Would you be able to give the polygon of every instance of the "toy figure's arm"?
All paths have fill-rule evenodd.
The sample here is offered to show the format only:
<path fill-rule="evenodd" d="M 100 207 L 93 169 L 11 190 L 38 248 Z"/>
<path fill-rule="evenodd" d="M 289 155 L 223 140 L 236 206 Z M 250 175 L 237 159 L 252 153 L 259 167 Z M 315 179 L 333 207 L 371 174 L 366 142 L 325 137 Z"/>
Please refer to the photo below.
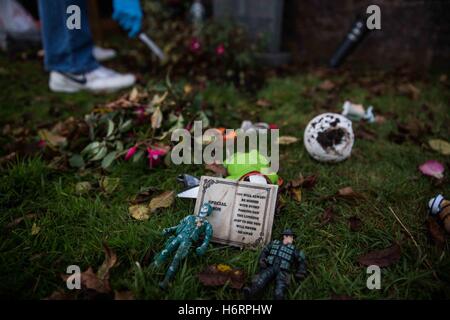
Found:
<path fill-rule="evenodd" d="M 204 239 L 202 245 L 196 248 L 196 252 L 198 256 L 203 255 L 206 251 L 210 240 L 213 234 L 213 229 L 210 223 L 206 221 L 205 226 L 205 234 Z"/>
<path fill-rule="evenodd" d="M 169 235 L 175 232 L 178 227 L 178 225 L 176 226 L 171 227 L 167 228 L 164 228 L 162 233 L 164 237 L 165 236 Z"/>
<path fill-rule="evenodd" d="M 264 247 L 260 255 L 259 260 L 259 265 L 261 269 L 263 269 L 267 268 L 267 263 L 266 259 L 270 252 L 271 244 L 271 243 Z"/>
<path fill-rule="evenodd" d="M 297 278 L 300 280 L 303 280 L 306 276 L 307 272 L 306 259 L 303 251 L 296 251 L 295 254 L 295 259 L 297 263 L 297 270 L 295 276 Z"/>
<path fill-rule="evenodd" d="M 179 226 L 183 224 L 188 217 L 186 217 L 182 219 L 178 225 L 172 227 L 164 228 L 162 234 L 163 232 L 163 236 L 166 236 L 171 234 L 175 232 Z"/>

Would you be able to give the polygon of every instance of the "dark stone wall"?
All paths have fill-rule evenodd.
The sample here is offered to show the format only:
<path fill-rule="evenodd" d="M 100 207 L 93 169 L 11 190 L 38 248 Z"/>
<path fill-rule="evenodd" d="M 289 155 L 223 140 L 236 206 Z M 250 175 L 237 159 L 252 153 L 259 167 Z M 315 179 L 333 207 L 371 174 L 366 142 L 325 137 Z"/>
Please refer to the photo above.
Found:
<path fill-rule="evenodd" d="M 450 0 L 312 0 L 285 0 L 285 5 L 283 31 L 283 40 L 284 49 L 293 53 L 293 57 L 297 62 L 326 64 L 349 29 L 358 13 L 367 17 L 366 8 L 371 4 L 378 4 L 381 9 L 381 30 L 375 30 L 371 32 L 349 58 L 346 62 L 377 67 L 413 66 L 417 69 L 450 69 Z"/>

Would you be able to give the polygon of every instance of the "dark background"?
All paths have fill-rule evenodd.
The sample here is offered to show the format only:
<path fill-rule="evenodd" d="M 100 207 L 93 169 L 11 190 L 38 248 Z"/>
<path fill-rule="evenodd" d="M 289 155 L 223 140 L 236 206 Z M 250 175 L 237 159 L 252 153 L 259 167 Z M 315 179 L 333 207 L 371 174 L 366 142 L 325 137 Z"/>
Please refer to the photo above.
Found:
<path fill-rule="evenodd" d="M 367 7 L 372 4 L 380 5 L 381 10 L 381 30 L 374 30 L 348 60 L 350 62 L 370 64 L 376 67 L 407 65 L 420 69 L 432 67 L 433 69 L 450 68 L 450 1 L 446 0 L 339 0 L 335 1 L 325 0 L 286 0 L 284 13 L 285 17 L 283 33 L 286 49 L 293 52 L 293 57 L 307 62 L 326 62 L 332 54 L 336 47 L 351 25 L 356 13 L 364 14 Z"/>
<path fill-rule="evenodd" d="M 291 52 L 295 62 L 317 64 L 326 64 L 336 48 L 349 29 L 357 14 L 364 15 L 367 7 L 372 4 L 380 5 L 381 10 L 381 23 L 382 29 L 373 31 L 349 58 L 347 62 L 376 67 L 394 67 L 406 65 L 415 69 L 450 69 L 450 0 L 285 0 L 282 41 L 284 50 Z M 89 0 L 91 7 L 98 6 L 98 16 L 105 20 L 109 18 L 111 13 L 111 1 L 97 1 Z M 32 0 L 21 0 L 21 3 L 37 16 L 37 1 Z M 204 0 L 204 3 L 210 13 L 210 0 Z M 93 30 L 97 36 L 105 36 L 100 30 Z M 92 29 L 99 29 L 96 25 Z"/>

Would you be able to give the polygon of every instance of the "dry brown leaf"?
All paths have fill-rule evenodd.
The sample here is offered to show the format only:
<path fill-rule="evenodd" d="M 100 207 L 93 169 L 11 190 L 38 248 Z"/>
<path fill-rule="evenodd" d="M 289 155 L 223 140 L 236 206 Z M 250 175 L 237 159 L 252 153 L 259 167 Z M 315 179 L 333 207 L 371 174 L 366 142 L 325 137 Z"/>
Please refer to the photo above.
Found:
<path fill-rule="evenodd" d="M 257 106 L 262 107 L 270 107 L 272 104 L 269 100 L 265 99 L 258 99 L 256 103 Z"/>
<path fill-rule="evenodd" d="M 298 178 L 292 180 L 286 184 L 286 189 L 288 193 L 295 201 L 300 202 L 301 202 L 302 198 L 302 188 L 311 188 L 315 185 L 317 180 L 317 176 L 313 175 L 308 176 L 304 177 L 300 174 Z"/>
<path fill-rule="evenodd" d="M 323 81 L 318 87 L 320 89 L 326 91 L 330 91 L 334 89 L 336 85 L 330 80 L 326 79 L 328 80 Z"/>
<path fill-rule="evenodd" d="M 75 134 L 79 131 L 84 129 L 85 123 L 78 119 L 72 116 L 66 119 L 67 120 L 57 122 L 52 128 L 51 131 L 52 133 L 60 135 L 65 137 L 69 139 L 71 134 Z"/>
<path fill-rule="evenodd" d="M 56 149 L 63 146 L 67 144 L 67 139 L 64 137 L 60 135 L 51 132 L 45 129 L 43 129 L 38 131 L 38 134 L 41 139 L 45 141 L 50 148 L 55 149 Z"/>
<path fill-rule="evenodd" d="M 397 132 L 391 132 L 388 137 L 392 141 L 398 144 L 405 142 L 406 140 L 410 140 L 418 144 L 422 144 L 422 140 L 424 136 L 426 136 L 432 132 L 430 124 L 417 119 L 409 119 L 408 121 L 401 123 L 397 123 Z"/>
<path fill-rule="evenodd" d="M 162 119 L 163 121 L 163 116 L 161 111 L 159 107 L 157 107 L 153 113 L 151 117 L 151 125 L 153 129 L 157 129 L 161 127 Z"/>
<path fill-rule="evenodd" d="M 111 110 L 123 108 L 128 108 L 136 106 L 136 103 L 129 101 L 129 94 L 124 94 L 124 95 L 120 97 L 116 100 L 108 103 L 105 106 L 96 108 L 95 107 L 94 112 L 103 114 L 106 113 L 110 112 Z"/>
<path fill-rule="evenodd" d="M 107 293 L 111 291 L 110 285 L 109 283 L 109 279 L 100 279 L 93 271 L 92 267 L 89 267 L 85 272 L 81 273 L 81 285 L 88 289 L 91 289 L 96 291 L 100 293 Z"/>
<path fill-rule="evenodd" d="M 377 115 L 375 117 L 375 123 L 382 124 L 386 122 L 386 118 L 385 116 Z"/>
<path fill-rule="evenodd" d="M 445 247 L 446 239 L 445 230 L 441 227 L 439 225 L 434 218 L 430 217 L 428 217 L 427 222 L 427 227 L 429 235 L 436 246 L 442 249 Z"/>
<path fill-rule="evenodd" d="M 355 200 L 362 199 L 365 197 L 361 194 L 356 192 L 351 188 L 353 187 L 346 187 L 339 189 L 337 193 L 336 192 L 335 197 L 337 197 L 350 200 Z"/>
<path fill-rule="evenodd" d="M 444 140 L 438 139 L 432 139 L 428 141 L 428 142 L 430 146 L 433 150 L 438 152 L 442 154 L 447 156 L 450 155 L 450 143 Z"/>
<path fill-rule="evenodd" d="M 31 235 L 34 236 L 38 234 L 40 232 L 41 228 L 35 223 L 33 223 L 31 230 Z"/>
<path fill-rule="evenodd" d="M 75 186 L 75 192 L 80 195 L 83 194 L 88 193 L 92 188 L 92 186 L 90 182 L 86 181 L 81 181 L 83 182 L 78 182 Z"/>
<path fill-rule="evenodd" d="M 235 289 L 241 289 L 246 281 L 246 277 L 244 271 L 240 269 L 230 267 L 226 265 L 221 264 L 217 265 L 212 265 L 208 266 L 205 270 L 198 274 L 199 280 L 203 285 L 208 286 L 220 286 L 224 285 L 228 282 L 230 286 Z"/>
<path fill-rule="evenodd" d="M 353 191 L 352 187 L 345 187 L 340 189 L 339 188 L 337 195 L 344 197 L 352 196 L 354 195 L 354 191 Z"/>
<path fill-rule="evenodd" d="M 81 284 L 83 288 L 91 289 L 99 293 L 110 293 L 111 289 L 109 282 L 109 273 L 110 269 L 116 265 L 117 261 L 117 257 L 115 253 L 105 244 L 103 244 L 105 255 L 105 259 L 103 263 L 96 274 L 90 266 L 86 271 L 81 273 L 80 280 Z M 60 277 L 65 281 L 71 276 L 64 274 Z"/>
<path fill-rule="evenodd" d="M 293 199 L 298 202 L 301 202 L 302 198 L 302 192 L 301 188 L 291 188 L 290 191 Z"/>
<path fill-rule="evenodd" d="M 282 136 L 278 138 L 278 143 L 281 145 L 289 145 L 298 142 L 299 139 L 293 136 Z"/>
<path fill-rule="evenodd" d="M 27 215 L 15 219 L 11 222 L 6 225 L 5 228 L 6 229 L 10 229 L 16 226 L 26 219 L 35 219 L 37 216 L 37 214 L 27 214 Z"/>
<path fill-rule="evenodd" d="M 168 96 L 168 92 L 166 92 L 161 96 L 160 96 L 157 94 L 154 96 L 151 103 L 153 106 L 161 104 L 166 98 Z"/>
<path fill-rule="evenodd" d="M 138 102 L 139 98 L 139 92 L 137 88 L 135 86 L 130 93 L 129 96 L 129 100 L 132 102 Z"/>
<path fill-rule="evenodd" d="M 296 188 L 294 187 L 312 188 L 316 185 L 317 181 L 317 175 L 311 175 L 304 177 L 304 176 L 300 174 L 298 178 L 294 179 L 287 183 L 287 188 L 292 187 Z"/>
<path fill-rule="evenodd" d="M 189 95 L 193 90 L 193 89 L 192 85 L 188 84 L 185 84 L 183 88 L 184 93 L 185 95 Z"/>
<path fill-rule="evenodd" d="M 130 214 L 134 219 L 142 221 L 143 220 L 148 220 L 150 215 L 150 209 L 147 205 L 141 204 L 136 204 L 138 205 L 133 205 L 129 207 L 129 212 Z"/>
<path fill-rule="evenodd" d="M 153 212 L 160 208 L 165 208 L 170 207 L 173 203 L 175 199 L 175 192 L 173 191 L 167 191 L 155 197 L 151 200 L 149 205 L 151 212 Z"/>
<path fill-rule="evenodd" d="M 402 84 L 397 87 L 398 91 L 403 94 L 408 95 L 411 99 L 416 100 L 418 100 L 420 96 L 421 91 L 417 87 L 410 83 L 406 84 Z"/>
<path fill-rule="evenodd" d="M 132 198 L 130 202 L 133 204 L 142 204 L 142 203 L 150 201 L 151 198 L 157 190 L 156 188 L 150 187 L 140 192 Z"/>
<path fill-rule="evenodd" d="M 9 162 L 16 159 L 17 154 L 16 152 L 12 152 L 4 156 L 0 157 L 0 165 L 4 163 Z"/>
<path fill-rule="evenodd" d="M 99 184 L 102 190 L 108 194 L 112 194 L 119 186 L 120 184 L 120 178 L 112 178 L 107 176 L 103 176 L 99 181 Z"/>
<path fill-rule="evenodd" d="M 108 279 L 109 277 L 109 270 L 115 266 L 117 262 L 117 256 L 109 247 L 106 243 L 103 243 L 103 246 L 105 254 L 105 259 L 103 263 L 99 268 L 97 271 L 97 276 L 101 279 Z"/>
<path fill-rule="evenodd" d="M 366 254 L 359 257 L 357 261 L 361 264 L 365 266 L 376 265 L 380 267 L 386 267 L 394 263 L 398 262 L 401 256 L 401 250 L 399 244 L 395 244 L 387 248 L 380 250 L 376 250 Z"/>

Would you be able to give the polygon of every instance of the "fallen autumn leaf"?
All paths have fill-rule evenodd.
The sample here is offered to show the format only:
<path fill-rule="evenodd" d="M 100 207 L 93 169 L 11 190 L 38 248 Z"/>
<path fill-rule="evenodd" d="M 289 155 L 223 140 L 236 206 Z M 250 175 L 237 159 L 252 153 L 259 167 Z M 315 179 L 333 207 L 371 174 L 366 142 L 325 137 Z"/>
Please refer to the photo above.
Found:
<path fill-rule="evenodd" d="M 166 208 L 172 205 L 175 199 L 175 192 L 173 191 L 167 191 L 155 197 L 151 200 L 149 205 L 151 212 L 153 212 L 160 208 Z"/>
<path fill-rule="evenodd" d="M 428 217 L 427 222 L 427 228 L 429 235 L 431 239 L 438 248 L 443 249 L 445 246 L 446 241 L 446 237 L 444 229 L 441 227 L 439 225 L 434 218 L 430 217 Z"/>
<path fill-rule="evenodd" d="M 208 266 L 205 270 L 198 274 L 199 281 L 206 286 L 220 286 L 225 285 L 228 281 L 231 288 L 237 289 L 241 289 L 245 283 L 246 277 L 242 269 L 232 268 L 227 265 L 220 264 L 218 265 L 212 265 Z"/>
<path fill-rule="evenodd" d="M 433 150 L 438 152 L 442 154 L 447 156 L 450 155 L 450 143 L 444 140 L 438 139 L 432 139 L 428 141 L 428 142 L 430 146 Z"/>
<path fill-rule="evenodd" d="M 401 256 L 401 250 L 399 244 L 395 244 L 387 248 L 380 250 L 376 250 L 366 254 L 359 257 L 357 261 L 361 264 L 365 266 L 376 265 L 380 267 L 386 267 L 398 262 Z"/>
<path fill-rule="evenodd" d="M 141 204 L 136 204 L 138 205 L 133 205 L 128 208 L 129 212 L 132 217 L 137 220 L 147 220 L 149 219 L 150 209 L 147 205 Z"/>
<path fill-rule="evenodd" d="M 289 145 L 298 142 L 299 139 L 293 136 L 282 136 L 278 138 L 278 143 L 281 145 Z"/>

